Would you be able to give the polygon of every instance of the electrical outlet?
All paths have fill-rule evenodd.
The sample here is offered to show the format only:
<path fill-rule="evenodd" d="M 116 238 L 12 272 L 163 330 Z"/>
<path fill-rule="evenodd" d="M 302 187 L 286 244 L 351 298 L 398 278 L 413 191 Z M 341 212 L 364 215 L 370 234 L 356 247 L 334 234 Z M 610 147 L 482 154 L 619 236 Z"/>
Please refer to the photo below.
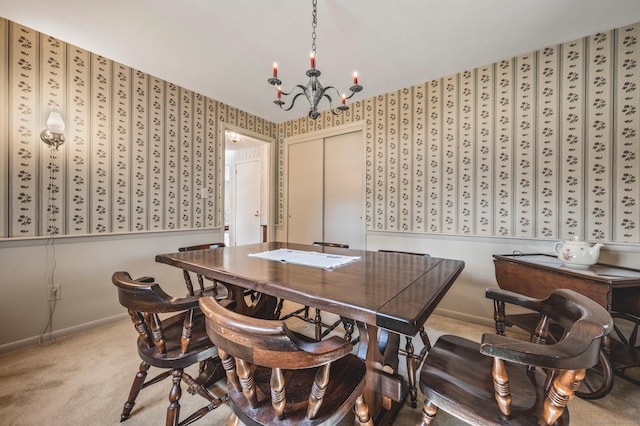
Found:
<path fill-rule="evenodd" d="M 201 198 L 204 199 L 208 198 L 209 194 L 208 193 L 208 188 L 204 187 L 202 187 L 201 190 Z"/>
<path fill-rule="evenodd" d="M 60 284 L 53 284 L 55 285 L 49 286 L 49 296 L 47 300 L 50 301 L 59 300 L 61 296 L 61 288 Z"/>

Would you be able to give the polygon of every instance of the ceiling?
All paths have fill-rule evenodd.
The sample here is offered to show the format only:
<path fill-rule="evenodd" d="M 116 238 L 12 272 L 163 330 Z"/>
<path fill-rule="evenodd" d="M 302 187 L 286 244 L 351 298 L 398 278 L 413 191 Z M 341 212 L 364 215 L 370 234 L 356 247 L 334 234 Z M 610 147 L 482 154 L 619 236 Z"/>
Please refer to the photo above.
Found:
<path fill-rule="evenodd" d="M 295 84 L 306 84 L 311 46 L 311 0 L 111 0 L 107 2 L 92 0 L 0 0 L 0 16 L 21 24 L 263 118 L 278 123 L 306 115 L 309 104 L 302 98 L 291 112 L 280 111 L 273 103 L 276 90 L 267 83 L 274 61 L 279 64 L 279 77 L 283 82 L 283 90 L 290 90 Z M 318 0 L 317 68 L 322 71 L 322 85 L 334 85 L 342 92 L 352 85 L 352 71 L 358 71 L 364 90 L 353 99 L 364 99 L 593 34 L 640 21 L 640 0 Z"/>

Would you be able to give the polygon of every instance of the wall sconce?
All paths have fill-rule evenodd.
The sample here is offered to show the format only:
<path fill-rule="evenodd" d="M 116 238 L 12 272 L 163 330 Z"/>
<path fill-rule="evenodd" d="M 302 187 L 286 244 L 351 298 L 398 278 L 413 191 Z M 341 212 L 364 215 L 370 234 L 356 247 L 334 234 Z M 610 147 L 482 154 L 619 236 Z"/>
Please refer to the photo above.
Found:
<path fill-rule="evenodd" d="M 238 142 L 240 138 L 238 133 L 234 132 L 226 131 L 228 137 L 231 142 L 234 143 Z"/>
<path fill-rule="evenodd" d="M 47 128 L 41 132 L 41 139 L 48 145 L 56 149 L 65 142 L 64 134 L 65 124 L 63 120 L 58 107 L 52 107 L 47 122 Z"/>

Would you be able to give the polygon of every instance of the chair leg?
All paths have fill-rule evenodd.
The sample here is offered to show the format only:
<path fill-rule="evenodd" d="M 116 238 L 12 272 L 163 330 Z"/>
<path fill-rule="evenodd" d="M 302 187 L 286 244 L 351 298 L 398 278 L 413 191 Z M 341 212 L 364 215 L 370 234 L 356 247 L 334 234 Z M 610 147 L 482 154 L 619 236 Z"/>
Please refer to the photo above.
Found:
<path fill-rule="evenodd" d="M 121 422 L 128 419 L 133 408 L 135 404 L 135 401 L 140 391 L 143 387 L 150 365 L 144 362 L 140 363 L 139 370 L 136 375 L 132 384 L 128 398 L 124 405 L 124 407 L 121 416 Z"/>
<path fill-rule="evenodd" d="M 242 425 L 242 423 L 238 417 L 232 412 L 228 419 L 227 418 L 226 426 L 238 426 Z"/>
<path fill-rule="evenodd" d="M 407 373 L 409 385 L 410 399 L 410 404 L 412 408 L 417 408 L 417 372 L 428 351 L 431 349 L 431 343 L 423 325 L 420 330 L 419 334 L 423 344 L 423 347 L 419 355 L 414 354 L 414 349 L 412 337 L 407 336 L 405 349 L 406 353 L 406 357 Z"/>
<path fill-rule="evenodd" d="M 361 395 L 356 399 L 355 406 L 355 412 L 358 422 L 360 426 L 372 426 L 374 425 L 373 421 L 370 416 L 368 407 L 364 400 L 363 396 Z"/>
<path fill-rule="evenodd" d="M 277 304 L 275 312 L 275 318 L 273 319 L 280 319 L 280 317 L 282 310 L 284 302 L 284 298 L 280 298 Z"/>
<path fill-rule="evenodd" d="M 421 421 L 417 426 L 426 426 L 430 425 L 434 418 L 437 413 L 437 407 L 427 399 L 425 399 L 422 410 L 422 417 Z"/>
<path fill-rule="evenodd" d="M 318 342 L 322 339 L 322 327 L 321 310 L 316 308 L 315 311 L 315 317 L 314 321 L 315 327 L 315 337 Z"/>
<path fill-rule="evenodd" d="M 172 381 L 173 383 L 169 395 L 169 405 L 167 409 L 166 426 L 177 426 L 179 423 L 179 417 L 180 407 L 179 400 L 181 397 L 182 390 L 180 385 L 182 377 L 183 371 L 182 369 L 174 369 L 172 372 Z"/>
<path fill-rule="evenodd" d="M 346 318 L 342 318 L 343 326 L 345 330 L 345 334 L 344 339 L 349 342 L 351 342 L 355 326 L 355 322 L 352 320 Z"/>
<path fill-rule="evenodd" d="M 417 408 L 417 361 L 415 357 L 414 350 L 413 341 L 411 336 L 406 336 L 406 344 L 405 348 L 406 354 L 406 359 L 407 373 L 410 397 L 410 404 L 412 408 Z"/>

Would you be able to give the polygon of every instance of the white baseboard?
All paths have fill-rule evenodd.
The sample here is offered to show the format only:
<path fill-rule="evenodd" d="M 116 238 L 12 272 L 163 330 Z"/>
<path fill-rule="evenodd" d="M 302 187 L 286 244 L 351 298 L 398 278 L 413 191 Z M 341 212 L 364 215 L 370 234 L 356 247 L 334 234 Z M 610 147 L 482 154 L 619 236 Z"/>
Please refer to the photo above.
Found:
<path fill-rule="evenodd" d="M 93 328 L 109 324 L 129 317 L 124 313 L 108 317 L 59 330 L 54 331 L 52 334 L 54 338 L 58 338 L 64 336 L 76 333 Z M 434 312 L 439 315 L 475 324 L 479 324 L 490 327 L 494 327 L 494 320 L 490 319 L 441 308 L 436 308 Z M 0 353 L 3 353 L 22 348 L 38 344 L 40 336 L 34 336 L 29 338 L 1 345 L 0 346 Z"/>
<path fill-rule="evenodd" d="M 60 337 L 76 333 L 93 328 L 109 324 L 123 319 L 128 318 L 128 314 L 124 313 L 88 322 L 63 329 L 53 331 L 52 335 L 54 339 Z M 0 353 L 3 353 L 22 348 L 35 345 L 38 345 L 40 336 L 35 336 L 1 345 L 0 346 Z"/>

